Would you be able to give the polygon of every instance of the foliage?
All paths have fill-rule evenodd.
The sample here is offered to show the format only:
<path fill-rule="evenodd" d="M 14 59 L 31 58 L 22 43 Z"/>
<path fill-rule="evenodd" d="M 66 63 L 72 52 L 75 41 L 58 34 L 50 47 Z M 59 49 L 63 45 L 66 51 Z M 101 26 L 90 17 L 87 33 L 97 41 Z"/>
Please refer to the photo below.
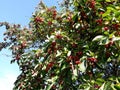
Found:
<path fill-rule="evenodd" d="M 21 73 L 15 82 L 14 90 L 99 90 L 120 90 L 120 4 L 119 0 L 69 0 L 64 2 L 67 2 L 61 5 L 65 7 L 60 11 L 57 11 L 55 7 L 48 7 L 41 2 L 39 4 L 35 12 L 32 16 L 31 20 L 28 27 L 23 28 L 19 25 L 12 25 L 6 22 L 0 23 L 0 26 L 6 25 L 5 39 L 4 37 L 5 41 L 1 43 L 1 48 L 10 47 L 11 52 L 12 50 L 13 60 L 10 62 L 12 63 L 16 61 L 21 71 Z"/>

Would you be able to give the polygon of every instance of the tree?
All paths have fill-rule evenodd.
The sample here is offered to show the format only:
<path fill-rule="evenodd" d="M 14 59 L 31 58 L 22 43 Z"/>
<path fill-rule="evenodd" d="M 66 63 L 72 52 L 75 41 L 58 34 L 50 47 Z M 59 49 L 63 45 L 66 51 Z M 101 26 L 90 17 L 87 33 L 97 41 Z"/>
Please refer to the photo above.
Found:
<path fill-rule="evenodd" d="M 9 47 L 12 52 L 13 60 L 11 60 L 11 64 L 16 61 L 21 71 L 21 73 L 15 82 L 14 90 L 99 90 L 120 90 L 120 4 L 119 0 L 64 0 L 63 7 L 61 11 L 57 11 L 55 7 L 48 7 L 44 4 L 41 1 L 32 17 L 28 27 L 22 28 L 21 25 L 17 24 L 12 25 L 6 22 L 0 23 L 0 26 L 6 25 L 6 32 L 3 34 L 5 35 L 4 42 L 2 42 L 0 48 Z"/>

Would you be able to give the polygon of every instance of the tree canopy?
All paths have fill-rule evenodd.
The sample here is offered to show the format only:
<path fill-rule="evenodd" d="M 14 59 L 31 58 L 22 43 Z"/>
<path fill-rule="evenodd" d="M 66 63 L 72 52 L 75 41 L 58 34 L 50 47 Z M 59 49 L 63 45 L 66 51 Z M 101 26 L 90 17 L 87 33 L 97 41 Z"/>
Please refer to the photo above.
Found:
<path fill-rule="evenodd" d="M 11 63 L 17 62 L 18 66 L 21 71 L 21 73 L 15 82 L 14 90 L 120 90 L 120 4 L 119 0 L 64 0 L 64 3 L 61 5 L 60 10 L 57 10 L 55 6 L 51 7 L 47 7 L 43 2 L 40 2 L 37 7 L 35 12 L 32 16 L 28 27 L 22 27 L 18 24 L 10 24 L 7 22 L 0 22 L 0 26 L 6 26 L 6 31 L 4 34 L 4 42 L 0 42 L 0 50 L 7 47 L 12 51 L 12 58 Z"/>

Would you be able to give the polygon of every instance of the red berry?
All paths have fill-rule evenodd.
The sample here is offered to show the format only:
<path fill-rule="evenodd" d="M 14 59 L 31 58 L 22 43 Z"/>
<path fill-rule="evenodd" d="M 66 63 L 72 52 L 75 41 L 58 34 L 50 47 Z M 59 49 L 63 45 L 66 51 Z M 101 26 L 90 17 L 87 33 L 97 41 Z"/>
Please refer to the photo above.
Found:
<path fill-rule="evenodd" d="M 104 27 L 104 29 L 106 32 L 109 28 L 108 27 Z"/>
<path fill-rule="evenodd" d="M 77 44 L 75 43 L 73 43 L 72 46 L 73 48 L 77 48 Z"/>
<path fill-rule="evenodd" d="M 106 43 L 105 48 L 109 48 L 109 44 L 107 44 Z"/>
<path fill-rule="evenodd" d="M 35 22 L 39 23 L 43 22 L 43 18 L 39 17 L 35 17 Z"/>
<path fill-rule="evenodd" d="M 53 18 L 55 18 L 57 14 L 57 12 L 54 8 L 53 13 Z"/>
<path fill-rule="evenodd" d="M 101 14 L 101 15 L 105 13 L 103 12 L 98 13 Z"/>
<path fill-rule="evenodd" d="M 80 51 L 76 53 L 77 56 L 81 56 L 83 53 Z"/>
<path fill-rule="evenodd" d="M 97 62 L 97 59 L 92 57 L 91 57 L 87 59 L 88 61 L 93 62 Z"/>
<path fill-rule="evenodd" d="M 90 8 L 94 9 L 95 7 L 96 2 L 93 0 L 91 0 L 90 3 Z"/>
<path fill-rule="evenodd" d="M 74 62 L 76 63 L 74 64 L 80 64 L 81 63 L 80 60 L 78 60 Z"/>
<path fill-rule="evenodd" d="M 53 24 L 52 21 L 48 21 L 48 25 L 51 26 Z"/>
<path fill-rule="evenodd" d="M 97 24 L 102 25 L 102 21 L 104 21 L 102 19 L 98 19 L 96 20 Z"/>
<path fill-rule="evenodd" d="M 24 41 L 21 45 L 21 48 L 25 48 L 27 45 L 26 41 L 25 43 Z"/>
<path fill-rule="evenodd" d="M 17 54 L 16 59 L 17 60 L 21 59 L 20 58 L 20 55 Z"/>
<path fill-rule="evenodd" d="M 52 66 L 53 68 L 54 62 L 50 62 L 46 67 L 46 71 L 48 71 Z"/>
<path fill-rule="evenodd" d="M 99 89 L 100 87 L 97 83 L 96 85 L 95 83 L 94 88 Z"/>
<path fill-rule="evenodd" d="M 62 36 L 59 34 L 57 34 L 56 37 L 58 39 L 62 39 Z"/>
<path fill-rule="evenodd" d="M 113 24 L 112 26 L 115 30 L 119 30 L 118 29 L 120 26 L 120 25 L 116 24 Z"/>
<path fill-rule="evenodd" d="M 78 61 L 79 59 L 79 57 L 78 56 L 74 56 L 73 59 L 74 61 Z"/>
<path fill-rule="evenodd" d="M 51 67 L 54 65 L 54 62 L 50 62 L 48 65 L 48 67 L 52 68 Z"/>
<path fill-rule="evenodd" d="M 52 46 L 56 46 L 56 42 L 52 42 Z"/>

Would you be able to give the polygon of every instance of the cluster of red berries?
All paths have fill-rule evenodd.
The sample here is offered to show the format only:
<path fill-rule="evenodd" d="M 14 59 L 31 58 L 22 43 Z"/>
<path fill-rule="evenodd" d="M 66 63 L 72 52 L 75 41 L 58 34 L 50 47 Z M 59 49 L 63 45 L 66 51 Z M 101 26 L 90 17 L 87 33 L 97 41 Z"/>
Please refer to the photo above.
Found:
<path fill-rule="evenodd" d="M 112 25 L 113 29 L 118 30 L 120 27 L 120 25 L 118 24 L 114 24 Z"/>
<path fill-rule="evenodd" d="M 17 54 L 15 59 L 18 60 L 20 60 L 20 56 L 21 55 Z"/>
<path fill-rule="evenodd" d="M 114 44 L 113 40 L 112 42 L 111 40 L 109 43 L 105 45 L 105 48 L 108 48 Z"/>
<path fill-rule="evenodd" d="M 62 35 L 58 34 L 56 36 L 57 39 L 62 39 Z"/>
<path fill-rule="evenodd" d="M 50 48 L 48 50 L 48 54 L 52 54 L 51 53 L 56 51 L 57 50 L 56 46 L 56 42 L 54 42 L 56 41 L 52 42 Z"/>
<path fill-rule="evenodd" d="M 93 57 L 89 57 L 88 59 L 87 57 L 87 60 L 93 63 L 97 62 L 98 60 L 97 59 Z"/>
<path fill-rule="evenodd" d="M 78 64 L 80 64 L 81 63 L 80 58 L 81 57 L 83 53 L 80 51 L 78 52 L 77 52 L 75 56 L 71 55 L 68 57 L 67 62 L 71 62 L 72 59 L 73 63 Z"/>
<path fill-rule="evenodd" d="M 50 70 L 50 67 L 51 69 L 54 65 L 54 62 L 49 62 L 46 67 L 46 71 Z"/>
<path fill-rule="evenodd" d="M 36 23 L 42 23 L 44 21 L 43 18 L 36 16 L 34 20 Z"/>
<path fill-rule="evenodd" d="M 103 19 L 99 18 L 101 19 L 97 19 L 96 22 L 98 25 L 102 25 Z"/>
<path fill-rule="evenodd" d="M 107 27 L 104 27 L 105 32 L 106 31 L 110 29 L 106 26 Z"/>
<path fill-rule="evenodd" d="M 88 3 L 90 4 L 89 7 L 93 9 L 95 8 L 95 4 L 96 4 L 95 0 L 92 0 Z"/>

